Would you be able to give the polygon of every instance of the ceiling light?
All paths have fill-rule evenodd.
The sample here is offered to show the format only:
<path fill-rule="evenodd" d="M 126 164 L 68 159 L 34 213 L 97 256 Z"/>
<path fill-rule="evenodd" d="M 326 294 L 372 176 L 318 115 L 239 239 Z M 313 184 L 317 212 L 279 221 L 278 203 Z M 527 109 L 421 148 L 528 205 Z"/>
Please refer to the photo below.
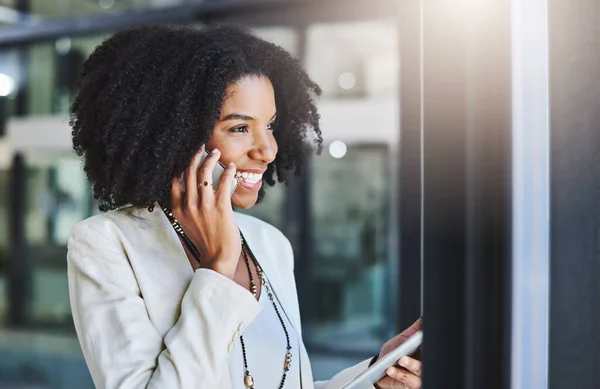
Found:
<path fill-rule="evenodd" d="M 55 47 L 56 51 L 60 54 L 67 54 L 71 49 L 72 42 L 70 37 L 62 37 L 64 38 L 57 39 L 55 43 Z"/>
<path fill-rule="evenodd" d="M 354 74 L 350 72 L 344 72 L 339 76 L 338 81 L 339 84 L 341 88 L 347 90 L 351 89 L 355 86 L 356 82 L 356 78 Z"/>
<path fill-rule="evenodd" d="M 329 146 L 329 152 L 333 158 L 339 159 L 345 156 L 347 152 L 347 145 L 342 141 L 337 140 L 332 142 Z"/>
<path fill-rule="evenodd" d="M 14 79 L 11 77 L 5 74 L 0 73 L 0 97 L 5 97 L 10 95 L 14 92 L 16 88 L 16 84 Z"/>

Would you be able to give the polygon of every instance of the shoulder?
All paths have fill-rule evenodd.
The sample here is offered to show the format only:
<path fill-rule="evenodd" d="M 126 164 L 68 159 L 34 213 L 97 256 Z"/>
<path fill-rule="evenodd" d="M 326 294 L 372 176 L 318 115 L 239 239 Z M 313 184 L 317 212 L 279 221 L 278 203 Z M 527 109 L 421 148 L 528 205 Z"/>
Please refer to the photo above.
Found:
<path fill-rule="evenodd" d="M 116 210 L 114 210 L 92 216 L 76 224 L 71 232 L 69 240 L 69 247 L 79 242 L 95 246 L 102 245 L 104 249 L 109 249 L 120 246 L 119 243 L 128 232 L 140 228 L 147 224 L 151 223 L 151 217 L 148 216 L 148 211 L 133 207 L 129 207 Z"/>
<path fill-rule="evenodd" d="M 124 219 L 122 213 L 129 212 L 127 208 L 122 210 L 114 210 L 103 213 L 100 213 L 78 222 L 73 228 L 71 232 L 71 236 L 79 236 L 84 234 L 88 231 L 93 230 L 98 231 L 98 233 L 108 233 L 114 226 L 118 224 L 120 219 Z"/>
<path fill-rule="evenodd" d="M 135 231 L 139 229 L 140 224 L 134 216 L 137 211 L 130 209 L 122 209 L 96 215 L 82 221 L 75 225 L 68 240 L 66 257 L 68 268 L 69 284 L 81 289 L 83 294 L 84 285 L 91 285 L 86 281 L 93 280 L 96 288 L 111 288 L 115 287 L 136 294 L 140 293 L 137 277 L 132 261 L 132 257 L 139 247 L 143 247 L 144 236 Z M 145 241 L 151 241 L 146 237 Z"/>

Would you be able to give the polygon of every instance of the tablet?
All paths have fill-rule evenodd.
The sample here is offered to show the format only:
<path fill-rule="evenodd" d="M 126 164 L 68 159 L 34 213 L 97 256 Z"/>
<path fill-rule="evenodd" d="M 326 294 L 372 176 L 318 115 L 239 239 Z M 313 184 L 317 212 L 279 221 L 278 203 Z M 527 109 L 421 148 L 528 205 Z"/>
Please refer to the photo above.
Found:
<path fill-rule="evenodd" d="M 398 347 L 380 359 L 365 371 L 340 388 L 341 389 L 371 389 L 373 385 L 386 376 L 386 370 L 391 366 L 397 366 L 397 362 L 401 357 L 413 354 L 419 347 L 422 343 L 423 335 L 422 331 L 418 331 Z"/>

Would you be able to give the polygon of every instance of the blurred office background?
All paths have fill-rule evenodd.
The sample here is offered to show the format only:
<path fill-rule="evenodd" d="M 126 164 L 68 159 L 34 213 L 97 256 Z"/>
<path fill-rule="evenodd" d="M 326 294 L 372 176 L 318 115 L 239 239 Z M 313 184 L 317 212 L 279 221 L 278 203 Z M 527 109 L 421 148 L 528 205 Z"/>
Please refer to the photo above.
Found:
<path fill-rule="evenodd" d="M 0 351 L 0 388 L 93 388 L 71 321 L 66 276 L 66 241 L 74 224 L 98 211 L 71 147 L 68 108 L 75 93 L 78 70 L 91 51 L 110 34 L 135 24 L 165 22 L 198 25 L 226 22 L 251 27 L 257 35 L 280 45 L 298 57 L 324 92 L 319 102 L 325 146 L 322 154 L 308 162 L 304 174 L 288 184 L 268 189 L 266 201 L 248 212 L 280 228 L 293 242 L 304 335 L 316 379 L 323 379 L 377 352 L 384 341 L 424 313 L 427 330 L 425 340 L 425 388 L 518 389 L 598 388 L 600 383 L 597 366 L 600 349 L 600 314 L 598 193 L 600 85 L 599 79 L 600 4 L 587 0 L 509 0 L 0 0 Z"/>
<path fill-rule="evenodd" d="M 23 32 L 22 41 L 0 48 L 0 96 L 4 126 L 0 143 L 0 318 L 5 328 L 0 333 L 0 383 L 27 383 L 42 388 L 92 388 L 91 382 L 76 339 L 70 313 L 66 274 L 66 243 L 73 224 L 98 212 L 77 158 L 71 150 L 68 110 L 76 89 L 77 74 L 84 59 L 110 34 L 135 23 L 165 22 L 195 24 L 226 22 L 250 26 L 256 34 L 281 46 L 300 59 L 313 79 L 324 89 L 319 104 L 325 141 L 324 153 L 311 161 L 304 175 L 288 186 L 280 185 L 268 190 L 267 201 L 248 212 L 277 226 L 291 238 L 300 259 L 297 267 L 305 340 L 313 361 L 316 378 L 324 379 L 347 366 L 374 354 L 397 328 L 396 253 L 391 244 L 394 228 L 394 159 L 399 139 L 399 35 L 397 21 L 388 4 L 364 14 L 366 3 L 344 12 L 339 3 L 324 7 L 280 5 L 261 2 L 165 0 L 1 0 L 0 5 L 0 33 L 8 41 L 14 31 Z"/>

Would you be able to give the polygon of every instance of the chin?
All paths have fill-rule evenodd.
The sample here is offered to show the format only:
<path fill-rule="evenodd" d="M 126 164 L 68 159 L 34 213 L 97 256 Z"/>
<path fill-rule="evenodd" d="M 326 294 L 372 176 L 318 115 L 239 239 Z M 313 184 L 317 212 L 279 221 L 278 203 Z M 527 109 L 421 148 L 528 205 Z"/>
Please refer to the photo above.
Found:
<path fill-rule="evenodd" d="M 257 196 L 240 196 L 239 194 L 235 193 L 234 194 L 231 199 L 232 200 L 232 204 L 234 208 L 245 210 L 250 208 L 256 204 L 257 200 Z"/>

